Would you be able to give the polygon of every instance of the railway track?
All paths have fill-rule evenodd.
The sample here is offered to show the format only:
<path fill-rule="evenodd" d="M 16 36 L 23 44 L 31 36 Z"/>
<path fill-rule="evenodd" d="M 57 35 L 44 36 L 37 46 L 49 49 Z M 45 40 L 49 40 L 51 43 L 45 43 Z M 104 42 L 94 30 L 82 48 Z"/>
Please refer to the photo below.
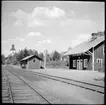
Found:
<path fill-rule="evenodd" d="M 21 73 L 21 72 L 26 75 L 30 74 L 29 73 L 33 74 L 33 76 L 35 75 L 42 77 L 46 79 L 50 79 L 55 81 L 62 82 L 66 84 L 73 85 L 77 87 L 83 88 L 89 90 L 96 92 L 98 92 L 100 94 L 104 95 L 104 87 L 102 86 L 86 83 L 80 82 L 82 81 L 76 81 L 75 79 L 75 81 L 71 79 L 60 77 L 50 75 L 41 73 L 40 72 L 30 71 L 21 70 L 17 70 L 17 72 L 15 72 L 15 71 L 11 69 L 12 70 L 3 70 L 7 73 L 5 73 L 5 78 L 3 79 L 7 82 L 3 82 L 7 84 L 8 84 L 9 88 L 6 90 L 9 90 L 8 94 L 9 98 L 8 99 L 9 101 L 7 102 L 6 98 L 8 97 L 4 96 L 5 97 L 1 100 L 5 100 L 1 102 L 6 103 L 31 103 L 46 104 L 44 103 L 49 104 L 51 104 L 59 102 L 60 100 L 58 102 L 58 97 L 56 98 L 49 98 L 50 94 L 46 93 L 45 95 L 46 90 L 45 92 L 40 91 L 39 87 L 35 88 L 31 87 L 34 85 L 30 86 L 32 85 L 30 84 L 25 80 L 19 76 L 17 75 Z M 62 100 L 61 103 L 66 103 L 66 101 Z M 6 85 L 4 85 L 4 90 L 6 87 Z M 47 97 L 47 94 L 49 95 Z M 26 72 L 26 74 L 25 73 L 23 72 Z"/>
<path fill-rule="evenodd" d="M 46 98 L 28 83 L 20 77 L 14 73 L 9 70 L 10 71 L 7 71 L 3 72 L 3 76 L 2 81 L 3 79 L 2 84 L 3 82 L 2 93 L 2 102 L 5 103 L 32 103 L 47 104 L 51 104 Z"/>
<path fill-rule="evenodd" d="M 96 92 L 97 92 L 104 95 L 105 94 L 104 91 L 104 87 L 99 85 L 87 83 L 85 82 L 75 80 L 66 78 L 55 76 L 42 73 L 37 72 L 33 71 L 35 72 L 31 71 L 33 74 L 46 78 L 50 79 L 61 82 L 71 85 L 72 85 L 82 88 Z"/>
<path fill-rule="evenodd" d="M 4 73 L 3 71 L 2 74 L 2 102 L 5 103 L 14 103 L 12 95 L 11 87 L 8 79 Z"/>

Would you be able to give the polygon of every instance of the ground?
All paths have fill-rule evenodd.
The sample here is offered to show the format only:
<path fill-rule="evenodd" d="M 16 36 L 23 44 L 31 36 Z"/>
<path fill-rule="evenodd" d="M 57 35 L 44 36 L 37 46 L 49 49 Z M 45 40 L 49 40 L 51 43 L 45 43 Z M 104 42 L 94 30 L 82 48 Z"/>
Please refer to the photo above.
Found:
<path fill-rule="evenodd" d="M 99 93 L 88 90 L 78 87 L 77 87 L 70 85 L 66 84 L 56 81 L 43 78 L 29 73 L 30 70 L 24 69 L 23 71 L 20 67 L 12 66 L 13 67 L 9 66 L 4 69 L 7 69 L 14 70 L 15 72 L 28 82 L 35 88 L 39 91 L 48 99 L 52 101 L 52 103 L 70 104 L 103 104 L 104 102 L 104 95 L 103 95 Z M 96 71 L 97 72 L 85 71 L 78 71 L 66 69 L 35 69 L 31 71 L 35 71 L 49 74 L 54 75 L 55 75 L 63 77 L 72 78 L 81 81 L 90 82 L 88 83 L 93 83 L 101 85 L 105 86 L 104 85 L 104 81 L 96 81 L 95 78 L 97 78 L 104 77 L 104 73 L 100 73 Z M 20 69 L 22 70 L 20 71 L 19 71 Z"/>

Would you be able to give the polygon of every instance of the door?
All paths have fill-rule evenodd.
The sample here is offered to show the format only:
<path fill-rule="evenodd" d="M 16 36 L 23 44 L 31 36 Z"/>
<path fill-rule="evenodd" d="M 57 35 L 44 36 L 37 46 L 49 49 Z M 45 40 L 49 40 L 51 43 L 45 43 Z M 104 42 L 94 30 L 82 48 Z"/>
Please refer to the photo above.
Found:
<path fill-rule="evenodd" d="M 82 59 L 78 59 L 77 62 L 77 69 L 82 70 L 82 66 L 83 68 L 82 63 Z"/>
<path fill-rule="evenodd" d="M 79 69 L 79 60 L 77 60 L 77 69 Z"/>

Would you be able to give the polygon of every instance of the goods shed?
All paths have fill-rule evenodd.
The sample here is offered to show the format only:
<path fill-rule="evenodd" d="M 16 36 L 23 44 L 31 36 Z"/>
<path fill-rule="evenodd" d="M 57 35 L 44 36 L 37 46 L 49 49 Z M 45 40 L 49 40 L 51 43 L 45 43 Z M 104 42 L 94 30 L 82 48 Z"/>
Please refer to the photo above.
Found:
<path fill-rule="evenodd" d="M 43 60 L 39 57 L 36 55 L 31 55 L 29 56 L 28 56 L 20 60 L 20 63 L 22 68 L 31 69 L 38 69 L 43 68 Z"/>

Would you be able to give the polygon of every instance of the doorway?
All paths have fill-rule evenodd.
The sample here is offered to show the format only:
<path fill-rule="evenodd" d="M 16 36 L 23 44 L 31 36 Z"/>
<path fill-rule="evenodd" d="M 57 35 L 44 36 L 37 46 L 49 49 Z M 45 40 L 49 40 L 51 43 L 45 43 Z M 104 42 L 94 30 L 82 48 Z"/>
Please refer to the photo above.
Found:
<path fill-rule="evenodd" d="M 77 62 L 77 68 L 78 70 L 82 70 L 83 68 L 82 63 L 82 59 L 78 59 Z"/>

